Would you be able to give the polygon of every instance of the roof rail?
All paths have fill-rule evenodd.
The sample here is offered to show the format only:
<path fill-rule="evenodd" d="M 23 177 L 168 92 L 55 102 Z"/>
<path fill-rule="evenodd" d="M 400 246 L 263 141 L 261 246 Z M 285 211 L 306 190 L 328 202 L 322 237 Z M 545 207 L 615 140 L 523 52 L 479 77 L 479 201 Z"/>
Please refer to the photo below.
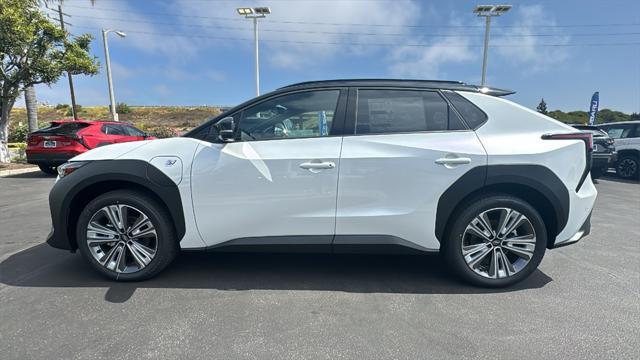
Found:
<path fill-rule="evenodd" d="M 323 80 L 302 82 L 289 85 L 279 88 L 278 90 L 293 88 L 310 87 L 337 86 L 396 86 L 400 85 L 410 87 L 421 87 L 435 89 L 463 91 L 478 92 L 489 95 L 496 96 L 504 96 L 516 93 L 510 90 L 488 87 L 484 86 L 470 85 L 460 81 L 432 80 L 396 79 L 335 79 L 333 80 Z"/>

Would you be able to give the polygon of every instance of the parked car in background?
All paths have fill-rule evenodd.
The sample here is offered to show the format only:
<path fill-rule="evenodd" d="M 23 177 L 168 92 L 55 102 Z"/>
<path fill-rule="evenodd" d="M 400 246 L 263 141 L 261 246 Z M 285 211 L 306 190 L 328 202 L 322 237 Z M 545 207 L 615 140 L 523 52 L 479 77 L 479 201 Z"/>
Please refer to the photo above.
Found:
<path fill-rule="evenodd" d="M 610 167 L 614 166 L 617 155 L 613 139 L 604 131 L 595 126 L 580 124 L 572 124 L 573 127 L 582 131 L 588 132 L 593 135 L 593 147 L 591 169 L 591 176 L 593 179 L 597 179 L 607 172 Z"/>
<path fill-rule="evenodd" d="M 598 125 L 599 128 L 607 132 L 610 137 L 613 138 L 617 153 L 617 160 L 615 163 L 615 169 L 618 176 L 627 179 L 636 179 L 640 178 L 640 121 L 630 121 L 626 122 L 609 123 Z"/>
<path fill-rule="evenodd" d="M 590 218 L 597 192 L 589 175 L 593 136 L 500 97 L 513 92 L 445 81 L 373 80 L 334 80 L 294 84 L 243 103 L 181 136 L 136 144 L 119 144 L 84 153 L 58 168 L 59 177 L 49 196 L 53 230 L 46 241 L 54 247 L 80 252 L 94 269 L 116 281 L 146 280 L 162 271 L 181 249 L 223 251 L 257 251 L 264 250 L 336 253 L 425 253 L 441 251 L 450 269 L 473 284 L 492 287 L 508 286 L 527 278 L 537 267 L 547 250 L 575 243 L 590 233 Z"/>
<path fill-rule="evenodd" d="M 42 171 L 48 174 L 55 174 L 57 166 L 64 163 L 71 158 L 94 148 L 110 144 L 153 139 L 144 132 L 127 123 L 78 120 L 80 121 L 61 120 L 51 122 L 49 126 L 34 132 L 28 135 L 26 153 L 28 163 L 38 165 Z"/>

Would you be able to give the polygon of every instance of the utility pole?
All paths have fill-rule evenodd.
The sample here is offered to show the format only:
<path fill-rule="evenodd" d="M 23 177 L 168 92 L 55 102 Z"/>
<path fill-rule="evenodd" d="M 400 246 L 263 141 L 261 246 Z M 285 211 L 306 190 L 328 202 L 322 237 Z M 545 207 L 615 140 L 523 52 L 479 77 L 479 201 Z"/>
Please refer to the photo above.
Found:
<path fill-rule="evenodd" d="M 75 121 L 79 119 L 77 112 L 75 94 L 72 76 L 71 72 L 67 70 L 67 77 L 69 82 L 69 86 L 71 98 L 71 103 L 72 114 Z M 58 12 L 61 29 L 65 31 L 65 26 L 64 15 L 70 16 L 67 14 L 63 13 L 61 5 L 58 5 Z"/>
<path fill-rule="evenodd" d="M 512 7 L 512 5 L 479 5 L 474 8 L 473 12 L 480 17 L 485 17 L 484 51 L 483 56 L 481 86 L 485 86 L 486 82 L 486 73 L 488 56 L 489 36 L 491 21 L 491 17 L 495 16 L 499 16 L 509 11 Z"/>

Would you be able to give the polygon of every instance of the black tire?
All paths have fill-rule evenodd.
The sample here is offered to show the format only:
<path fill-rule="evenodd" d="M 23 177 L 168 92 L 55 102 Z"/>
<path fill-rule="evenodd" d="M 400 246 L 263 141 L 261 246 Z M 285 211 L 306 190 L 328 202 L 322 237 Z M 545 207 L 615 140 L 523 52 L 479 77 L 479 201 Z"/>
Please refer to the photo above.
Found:
<path fill-rule="evenodd" d="M 56 175 L 57 173 L 57 166 L 39 164 L 38 166 L 43 173 L 50 175 Z"/>
<path fill-rule="evenodd" d="M 547 239 L 546 227 L 542 218 L 536 210 L 531 205 L 519 198 L 505 194 L 486 194 L 472 199 L 462 204 L 454 214 L 454 221 L 448 228 L 447 240 L 442 245 L 442 253 L 447 263 L 458 276 L 465 281 L 474 285 L 494 288 L 510 286 L 525 279 L 537 268 L 543 257 L 546 249 Z M 509 208 L 517 211 L 527 217 L 535 231 L 536 242 L 534 252 L 529 261 L 521 270 L 506 278 L 492 279 L 481 275 L 473 271 L 467 264 L 462 253 L 462 246 L 463 236 L 468 224 L 477 216 L 485 211 L 496 208 Z"/>
<path fill-rule="evenodd" d="M 638 156 L 633 154 L 624 154 L 618 158 L 616 165 L 616 172 L 618 176 L 624 179 L 638 179 L 640 174 L 640 166 Z"/>
<path fill-rule="evenodd" d="M 104 194 L 92 200 L 82 211 L 77 222 L 76 237 L 80 252 L 96 271 L 114 280 L 123 281 L 140 281 L 154 277 L 171 263 L 179 251 L 178 241 L 172 223 L 172 219 L 165 208 L 155 199 L 143 193 L 129 190 L 116 190 Z M 145 267 L 135 272 L 129 273 L 118 272 L 108 269 L 100 264 L 91 253 L 87 240 L 87 227 L 93 215 L 105 206 L 116 204 L 128 205 L 138 209 L 147 216 L 155 228 L 157 236 L 157 249 L 154 257 Z"/>
<path fill-rule="evenodd" d="M 600 178 L 606 173 L 607 169 L 605 168 L 592 168 L 591 171 L 591 178 L 595 180 Z"/>

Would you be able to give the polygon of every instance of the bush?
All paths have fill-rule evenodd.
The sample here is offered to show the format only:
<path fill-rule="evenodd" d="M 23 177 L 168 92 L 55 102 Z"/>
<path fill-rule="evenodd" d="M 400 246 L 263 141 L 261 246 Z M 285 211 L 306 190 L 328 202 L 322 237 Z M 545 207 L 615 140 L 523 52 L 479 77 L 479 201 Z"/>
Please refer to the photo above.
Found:
<path fill-rule="evenodd" d="M 171 127 L 165 126 L 160 126 L 158 127 L 152 128 L 147 131 L 147 133 L 151 136 L 158 138 L 167 138 L 179 136 L 177 130 Z"/>
<path fill-rule="evenodd" d="M 131 108 L 125 103 L 121 102 L 116 104 L 116 112 L 120 114 L 127 114 L 131 112 Z"/>
<path fill-rule="evenodd" d="M 73 114 L 72 110 L 70 106 L 69 105 L 65 113 L 65 116 L 73 116 Z M 76 110 L 78 114 L 83 111 L 82 108 L 82 106 L 78 104 L 76 104 Z"/>
<path fill-rule="evenodd" d="M 68 104 L 59 104 L 55 105 L 54 109 L 57 110 L 66 110 L 70 108 L 70 105 Z"/>
<path fill-rule="evenodd" d="M 16 125 L 11 126 L 9 130 L 8 142 L 12 143 L 21 142 L 26 142 L 28 133 L 29 133 L 28 125 L 25 124 L 23 125 L 16 124 Z"/>

